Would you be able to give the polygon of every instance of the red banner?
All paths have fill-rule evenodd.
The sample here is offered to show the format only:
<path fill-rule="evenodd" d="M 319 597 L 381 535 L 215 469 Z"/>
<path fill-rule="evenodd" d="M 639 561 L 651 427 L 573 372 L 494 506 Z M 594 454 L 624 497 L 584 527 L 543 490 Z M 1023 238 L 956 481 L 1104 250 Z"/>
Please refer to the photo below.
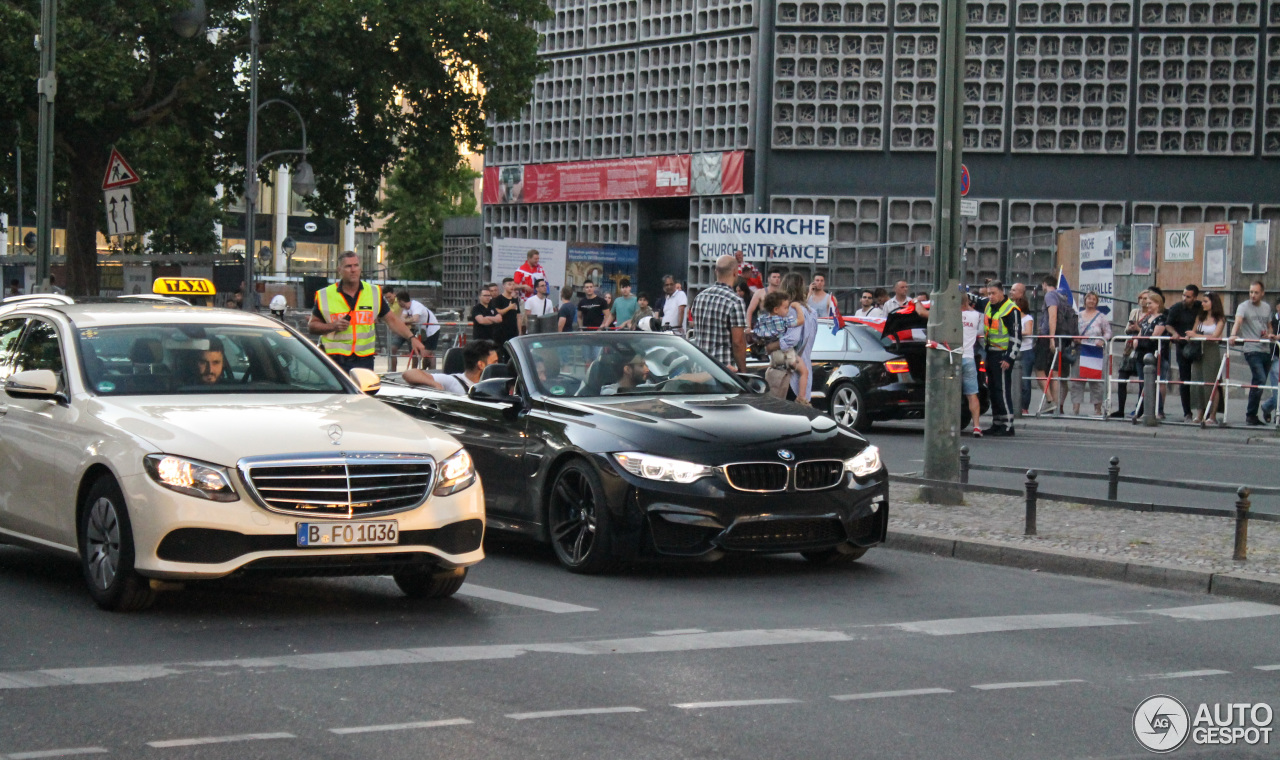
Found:
<path fill-rule="evenodd" d="M 694 156 L 685 154 L 637 158 L 579 162 L 536 164 L 484 168 L 483 199 L 484 204 L 566 202 L 688 196 L 692 194 L 701 195 L 737 194 L 742 192 L 744 156 L 741 151 L 697 155 L 700 171 L 709 164 L 719 170 L 706 172 L 707 176 L 691 177 Z"/>

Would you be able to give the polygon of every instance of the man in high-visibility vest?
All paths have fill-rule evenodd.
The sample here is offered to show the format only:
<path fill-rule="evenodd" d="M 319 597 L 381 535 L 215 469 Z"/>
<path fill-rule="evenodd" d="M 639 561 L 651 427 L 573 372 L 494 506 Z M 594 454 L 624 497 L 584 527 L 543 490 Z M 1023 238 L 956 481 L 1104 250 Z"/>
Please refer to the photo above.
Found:
<path fill-rule="evenodd" d="M 1013 300 L 1006 298 L 1002 282 L 993 280 L 987 286 L 988 303 L 983 315 L 983 331 L 986 347 L 985 365 L 993 423 L 992 427 L 983 433 L 988 436 L 1014 436 L 1013 409 L 1011 390 L 1011 370 L 1018 357 L 1021 341 L 1021 315 Z"/>
<path fill-rule="evenodd" d="M 391 331 L 410 342 L 412 356 L 422 356 L 426 351 L 421 341 L 404 322 L 400 315 L 392 311 L 382 296 L 381 288 L 375 284 L 362 281 L 359 255 L 347 250 L 338 256 L 339 282 L 317 291 L 315 305 L 308 326 L 310 333 L 321 336 L 320 343 L 327 355 L 347 371 L 357 367 L 373 370 L 376 344 L 376 321 L 381 318 Z"/>

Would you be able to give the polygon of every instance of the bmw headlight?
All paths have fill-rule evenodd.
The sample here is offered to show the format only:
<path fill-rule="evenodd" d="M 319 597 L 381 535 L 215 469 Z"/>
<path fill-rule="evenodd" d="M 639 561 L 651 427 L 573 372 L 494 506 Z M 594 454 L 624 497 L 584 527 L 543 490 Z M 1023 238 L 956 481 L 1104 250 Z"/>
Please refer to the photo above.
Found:
<path fill-rule="evenodd" d="M 634 452 L 622 452 L 613 455 L 618 464 L 629 473 L 648 479 L 686 484 L 711 475 L 714 471 L 711 467 L 679 460 Z"/>
<path fill-rule="evenodd" d="M 851 473 L 856 477 L 865 477 L 873 474 L 882 468 L 882 464 L 878 447 L 869 444 L 860 454 L 844 461 L 844 470 Z"/>
<path fill-rule="evenodd" d="M 447 496 L 466 489 L 476 481 L 476 473 L 469 453 L 463 448 L 439 463 L 439 477 L 432 495 L 439 496 Z"/>
<path fill-rule="evenodd" d="M 225 468 L 207 463 L 166 454 L 151 454 L 144 458 L 144 468 L 151 478 L 162 486 L 186 495 L 222 502 L 237 501 L 239 497 L 231 484 L 230 477 Z"/>

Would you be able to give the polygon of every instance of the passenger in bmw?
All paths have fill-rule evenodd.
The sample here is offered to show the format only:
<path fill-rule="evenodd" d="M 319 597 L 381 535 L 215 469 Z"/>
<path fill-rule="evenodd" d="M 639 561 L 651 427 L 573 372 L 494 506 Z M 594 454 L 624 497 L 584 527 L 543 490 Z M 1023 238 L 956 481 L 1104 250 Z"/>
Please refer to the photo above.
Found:
<path fill-rule="evenodd" d="M 499 361 L 495 343 L 489 340 L 473 340 L 464 347 L 463 352 L 464 372 L 450 374 L 429 372 L 417 369 L 409 369 L 403 373 L 402 378 L 407 384 L 424 386 L 460 395 L 466 395 L 470 387 L 481 379 L 484 368 Z"/>
<path fill-rule="evenodd" d="M 615 382 L 601 386 L 601 395 L 616 395 L 620 393 L 624 393 L 641 386 L 656 387 L 648 383 L 649 371 L 644 355 L 634 354 L 628 360 L 614 371 L 612 375 L 617 378 Z M 601 359 L 600 361 L 613 361 L 616 365 L 617 360 L 611 357 Z"/>

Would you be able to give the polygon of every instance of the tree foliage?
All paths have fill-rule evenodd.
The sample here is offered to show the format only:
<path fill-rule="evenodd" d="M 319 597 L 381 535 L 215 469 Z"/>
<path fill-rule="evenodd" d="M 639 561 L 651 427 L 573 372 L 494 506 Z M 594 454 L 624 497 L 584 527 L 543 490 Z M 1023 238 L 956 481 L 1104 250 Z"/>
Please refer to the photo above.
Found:
<path fill-rule="evenodd" d="M 388 247 L 390 261 L 395 265 L 398 277 L 410 279 L 433 279 L 440 278 L 444 220 L 449 217 L 473 215 L 478 211 L 472 183 L 481 175 L 463 162 L 457 162 L 451 167 L 423 167 L 433 160 L 409 157 L 398 166 L 388 182 L 382 209 L 389 216 L 382 230 L 382 237 Z"/>
<path fill-rule="evenodd" d="M 527 23 L 550 14 L 543 0 L 258 0 L 261 30 L 259 100 L 285 99 L 303 114 L 318 188 L 309 205 L 319 213 L 340 217 L 358 209 L 377 210 L 381 181 L 407 155 L 416 156 L 420 187 L 447 185 L 458 162 L 458 146 L 484 147 L 486 114 L 510 118 L 526 103 L 537 70 L 537 35 Z M 248 109 L 247 75 L 250 0 L 207 0 L 209 33 L 186 41 L 171 31 L 171 13 L 186 7 L 190 0 L 59 0 L 56 123 L 57 206 L 67 212 L 70 291 L 97 292 L 95 235 L 105 224 L 99 187 L 111 146 L 121 147 L 144 180 L 136 189 L 139 221 L 167 251 L 205 251 L 212 242 L 207 228 L 219 211 L 208 203 L 219 183 L 229 195 L 242 192 Z M 28 146 L 26 174 L 34 187 L 38 54 L 30 44 L 39 27 L 40 0 L 9 0 L 0 6 L 0 114 L 16 114 Z M 301 145 L 297 120 L 287 108 L 263 108 L 259 125 L 259 155 Z M 5 180 L 3 205 L 12 207 L 12 181 Z M 2 174 L 14 175 L 11 156 Z"/>

